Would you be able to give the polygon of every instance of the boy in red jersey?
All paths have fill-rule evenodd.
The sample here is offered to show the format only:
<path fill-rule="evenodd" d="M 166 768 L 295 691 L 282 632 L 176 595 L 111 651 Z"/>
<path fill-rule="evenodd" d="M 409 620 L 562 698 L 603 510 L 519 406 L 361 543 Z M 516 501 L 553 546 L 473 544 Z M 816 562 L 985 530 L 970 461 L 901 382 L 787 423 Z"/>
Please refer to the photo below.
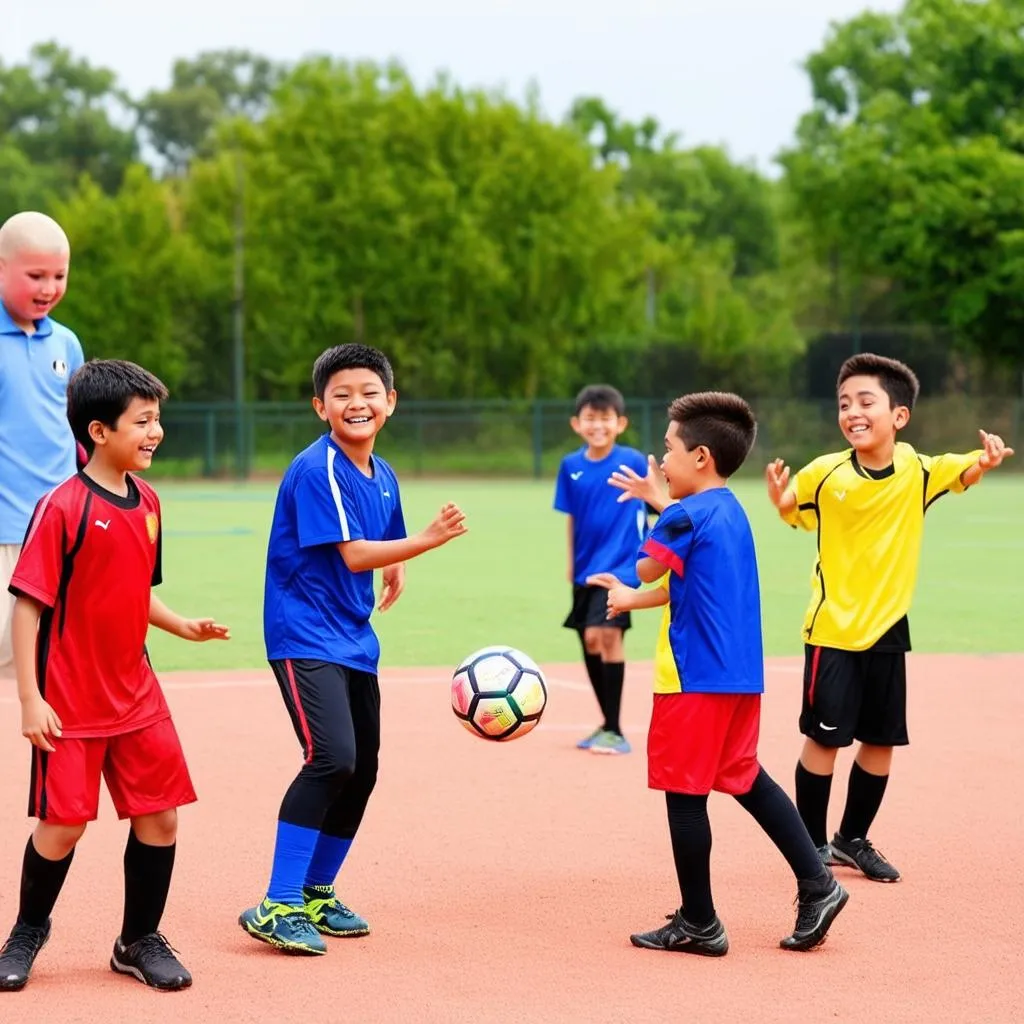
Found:
<path fill-rule="evenodd" d="M 161 438 L 160 403 L 168 394 L 160 380 L 133 363 L 95 359 L 75 373 L 68 388 L 68 416 L 76 439 L 92 451 L 86 468 L 45 495 L 36 506 L 9 589 L 15 596 L 12 631 L 23 735 L 33 743 L 29 814 L 40 819 L 24 853 L 18 919 L 0 954 L 0 990 L 18 990 L 26 985 L 35 957 L 50 936 L 50 916 L 87 823 L 97 817 L 101 773 L 120 817 L 132 819 L 124 856 L 125 900 L 123 923 L 111 957 L 111 968 L 162 990 L 189 987 L 191 978 L 158 930 L 169 888 L 175 853 L 177 808 L 196 799 L 180 743 L 144 645 L 149 624 L 190 640 L 227 639 L 228 629 L 208 619 L 183 619 L 150 593 L 161 580 L 160 504 L 153 490 L 133 474 L 148 467 Z"/>

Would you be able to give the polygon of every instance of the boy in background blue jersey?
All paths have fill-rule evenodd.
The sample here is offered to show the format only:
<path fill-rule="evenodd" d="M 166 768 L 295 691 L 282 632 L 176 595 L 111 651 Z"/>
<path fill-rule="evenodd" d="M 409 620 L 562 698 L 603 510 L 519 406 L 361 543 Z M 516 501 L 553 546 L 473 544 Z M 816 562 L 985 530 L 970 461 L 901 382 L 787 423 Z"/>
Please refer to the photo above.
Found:
<path fill-rule="evenodd" d="M 568 515 L 568 578 L 573 587 L 572 609 L 563 624 L 580 635 L 586 668 L 603 718 L 602 726 L 577 744 L 577 748 L 604 754 L 628 754 L 632 748 L 622 733 L 620 714 L 624 675 L 624 633 L 631 625 L 629 613 L 607 618 L 607 590 L 587 583 L 588 577 L 611 573 L 630 587 L 638 585 L 635 569 L 637 552 L 647 533 L 647 512 L 644 502 L 620 494 L 608 482 L 612 473 L 625 466 L 641 475 L 648 473 L 648 458 L 635 449 L 617 444 L 618 437 L 629 427 L 622 394 L 608 385 L 589 385 L 578 394 L 570 427 L 587 443 L 561 460 L 553 508 Z"/>
<path fill-rule="evenodd" d="M 304 755 L 304 764 L 281 803 L 270 883 L 264 900 L 242 913 L 238 922 L 251 936 L 286 952 L 311 955 L 326 953 L 322 934 L 343 937 L 368 934 L 370 925 L 338 900 L 333 885 L 359 826 L 376 781 L 380 735 L 379 642 L 369 621 L 374 607 L 373 569 L 384 570 L 379 611 L 387 610 L 403 591 L 404 562 L 467 532 L 462 511 L 448 503 L 423 531 L 407 537 L 397 480 L 389 465 L 373 452 L 376 435 L 393 412 L 397 399 L 392 368 L 383 353 L 359 344 L 344 344 L 324 351 L 313 368 L 314 408 L 331 429 L 295 458 L 281 482 L 271 528 L 265 584 L 264 629 L 268 657 Z"/>

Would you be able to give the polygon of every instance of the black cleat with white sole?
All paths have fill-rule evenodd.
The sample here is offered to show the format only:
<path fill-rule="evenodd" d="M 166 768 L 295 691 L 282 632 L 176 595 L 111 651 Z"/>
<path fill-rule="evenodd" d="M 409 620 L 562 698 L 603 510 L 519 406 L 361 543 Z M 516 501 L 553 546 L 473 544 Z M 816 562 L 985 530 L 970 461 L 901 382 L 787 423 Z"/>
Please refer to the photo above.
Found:
<path fill-rule="evenodd" d="M 640 948 L 678 952 L 710 957 L 724 956 L 728 952 L 729 946 L 728 939 L 723 925 L 717 916 L 706 926 L 699 928 L 686 921 L 680 909 L 668 916 L 669 923 L 655 930 L 631 935 L 630 940 L 633 945 Z"/>
<path fill-rule="evenodd" d="M 792 951 L 807 951 L 821 944 L 825 939 L 830 927 L 849 899 L 849 893 L 829 874 L 827 882 L 798 882 L 797 917 L 793 933 L 780 941 L 781 948 Z"/>
<path fill-rule="evenodd" d="M 186 988 L 192 985 L 192 975 L 178 960 L 172 947 L 163 935 L 158 932 L 143 936 L 131 945 L 125 946 L 119 937 L 115 943 L 110 963 L 111 969 L 116 972 L 132 976 L 146 985 L 164 991 L 172 991 Z"/>
<path fill-rule="evenodd" d="M 35 960 L 39 952 L 49 939 L 51 930 L 51 923 L 48 919 L 42 927 L 28 925 L 20 921 L 16 923 L 0 952 L 0 990 L 18 991 L 24 988 L 27 983 Z"/>

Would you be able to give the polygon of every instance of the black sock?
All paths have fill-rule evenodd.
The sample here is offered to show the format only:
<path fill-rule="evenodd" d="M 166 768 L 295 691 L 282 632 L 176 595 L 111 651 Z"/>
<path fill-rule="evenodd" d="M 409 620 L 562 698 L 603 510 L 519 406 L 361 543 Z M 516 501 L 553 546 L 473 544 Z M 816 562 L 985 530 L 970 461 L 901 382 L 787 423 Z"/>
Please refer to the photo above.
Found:
<path fill-rule="evenodd" d="M 740 805 L 751 814 L 787 860 L 798 881 L 824 880 L 828 875 L 815 846 L 795 806 L 778 784 L 762 768 L 749 792 L 736 798 Z"/>
<path fill-rule="evenodd" d="M 880 807 L 888 780 L 888 775 L 882 776 L 874 775 L 866 771 L 855 760 L 850 773 L 846 805 L 839 831 L 841 836 L 846 839 L 864 839 Z"/>
<path fill-rule="evenodd" d="M 35 927 L 43 927 L 50 917 L 64 883 L 74 855 L 74 848 L 63 860 L 55 861 L 42 857 L 35 848 L 31 836 L 25 848 L 20 890 L 19 922 Z"/>
<path fill-rule="evenodd" d="M 604 662 L 599 654 L 592 654 L 585 652 L 584 659 L 588 675 L 591 683 L 602 715 L 605 715 L 605 687 Z"/>
<path fill-rule="evenodd" d="M 157 931 L 165 908 L 174 864 L 176 845 L 164 846 L 153 846 L 142 843 L 131 829 L 124 854 L 125 904 L 120 940 L 127 947 L 142 937 Z"/>
<path fill-rule="evenodd" d="M 833 775 L 818 775 L 807 770 L 799 761 L 796 770 L 795 787 L 796 805 L 802 819 L 816 847 L 822 847 L 828 843 L 827 824 L 827 813 Z"/>
<path fill-rule="evenodd" d="M 710 879 L 710 857 L 712 845 L 712 836 L 707 810 L 707 796 L 687 795 L 668 792 L 666 798 L 671 841 L 681 896 L 683 913 L 687 922 L 700 929 L 715 918 Z"/>
<path fill-rule="evenodd" d="M 605 702 L 604 710 L 606 730 L 621 735 L 622 731 L 620 721 L 621 706 L 624 678 L 624 662 L 603 662 Z"/>

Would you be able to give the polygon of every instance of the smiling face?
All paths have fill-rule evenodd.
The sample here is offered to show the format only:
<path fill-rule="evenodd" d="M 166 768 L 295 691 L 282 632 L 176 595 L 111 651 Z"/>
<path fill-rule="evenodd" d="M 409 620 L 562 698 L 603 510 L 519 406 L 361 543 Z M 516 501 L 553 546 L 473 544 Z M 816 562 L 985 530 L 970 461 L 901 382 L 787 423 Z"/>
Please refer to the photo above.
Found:
<path fill-rule="evenodd" d="M 679 424 L 675 421 L 670 421 L 665 436 L 665 452 L 662 459 L 661 468 L 666 480 L 669 496 L 674 500 L 679 500 L 697 492 L 701 488 L 702 473 L 708 464 L 710 453 L 706 446 L 698 445 L 689 451 L 679 432 Z"/>
<path fill-rule="evenodd" d="M 322 398 L 315 397 L 312 403 L 319 417 L 330 425 L 334 438 L 340 445 L 360 447 L 370 444 L 394 410 L 397 398 L 394 388 L 388 392 L 379 374 L 367 368 L 347 368 L 334 373 L 328 381 Z"/>
<path fill-rule="evenodd" d="M 873 456 L 887 462 L 891 459 L 897 431 L 909 423 L 910 411 L 905 405 L 894 405 L 877 376 L 850 376 L 840 387 L 838 398 L 838 424 L 847 441 L 859 456 Z"/>
<path fill-rule="evenodd" d="M 18 251 L 0 260 L 0 292 L 4 305 L 15 324 L 23 328 L 29 328 L 34 322 L 43 318 L 60 302 L 66 291 L 70 257 L 68 251 L 35 251 L 28 249 Z"/>
<path fill-rule="evenodd" d="M 598 408 L 588 405 L 582 408 L 577 416 L 572 418 L 570 427 L 587 443 L 591 456 L 600 457 L 610 452 L 617 439 L 628 428 L 628 419 L 618 414 L 614 408 Z"/>
<path fill-rule="evenodd" d="M 119 472 L 133 472 L 145 470 L 150 467 L 156 449 L 164 437 L 164 431 L 160 421 L 160 402 L 155 399 L 133 397 L 112 428 L 95 419 L 89 426 L 89 434 L 95 446 L 94 453 L 109 467 Z"/>

